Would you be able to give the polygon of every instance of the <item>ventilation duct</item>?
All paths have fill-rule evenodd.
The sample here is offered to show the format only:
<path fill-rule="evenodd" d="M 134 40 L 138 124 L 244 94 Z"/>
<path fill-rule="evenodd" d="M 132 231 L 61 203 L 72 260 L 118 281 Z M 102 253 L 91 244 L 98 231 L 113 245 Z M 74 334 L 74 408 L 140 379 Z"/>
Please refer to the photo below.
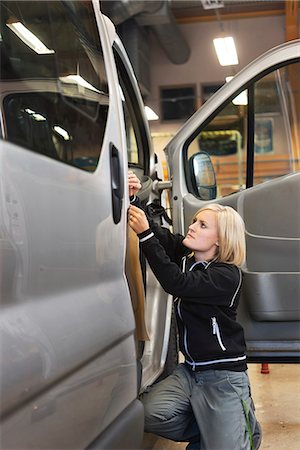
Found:
<path fill-rule="evenodd" d="M 103 12 L 108 15 L 115 25 L 119 25 L 131 18 L 135 19 L 139 26 L 147 26 L 151 28 L 170 61 L 176 64 L 184 64 L 189 59 L 190 53 L 190 49 L 170 9 L 169 2 L 164 0 L 160 1 L 154 1 L 146 0 L 142 1 L 136 0 L 131 0 L 125 1 L 118 0 L 114 1 L 105 1 L 101 2 Z"/>

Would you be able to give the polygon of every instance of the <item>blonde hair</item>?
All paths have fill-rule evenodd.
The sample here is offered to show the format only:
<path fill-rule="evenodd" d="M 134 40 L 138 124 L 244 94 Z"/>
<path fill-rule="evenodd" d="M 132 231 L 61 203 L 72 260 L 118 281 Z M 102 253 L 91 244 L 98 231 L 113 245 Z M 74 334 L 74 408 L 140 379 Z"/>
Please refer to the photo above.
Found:
<path fill-rule="evenodd" d="M 218 252 L 215 258 L 217 261 L 240 266 L 244 263 L 246 255 L 245 232 L 245 226 L 242 217 L 231 207 L 218 204 L 210 204 L 199 209 L 194 215 L 193 222 L 201 211 L 208 210 L 215 212 L 217 216 L 217 227 L 219 240 Z"/>

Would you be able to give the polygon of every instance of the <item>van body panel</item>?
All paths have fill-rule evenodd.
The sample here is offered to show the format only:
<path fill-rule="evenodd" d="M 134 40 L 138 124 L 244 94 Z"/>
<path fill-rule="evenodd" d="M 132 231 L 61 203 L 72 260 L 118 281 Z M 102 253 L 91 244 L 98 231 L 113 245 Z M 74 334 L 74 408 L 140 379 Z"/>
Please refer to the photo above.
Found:
<path fill-rule="evenodd" d="M 123 274 L 123 263 L 120 252 L 125 240 L 119 225 L 114 224 L 111 215 L 110 194 L 105 187 L 110 186 L 109 171 L 109 159 L 103 152 L 99 166 L 99 173 L 104 174 L 100 180 L 94 175 L 76 170 L 6 143 L 1 150 L 1 210 L 3 236 L 1 240 L 6 246 L 13 269 L 12 282 L 3 293 L 2 332 L 2 387 L 6 389 L 2 401 L 3 414 L 13 412 L 20 402 L 30 402 L 26 408 L 32 413 L 32 402 L 39 393 L 48 389 L 60 379 L 80 369 L 80 380 L 89 378 L 89 361 L 96 359 L 94 379 L 102 384 L 104 378 L 110 381 L 105 390 L 107 406 L 104 401 L 100 401 L 102 414 L 107 417 L 107 425 L 136 397 L 136 367 L 134 337 L 134 323 L 127 283 Z M 64 396 L 63 408 L 74 408 L 76 404 L 67 401 L 76 398 L 78 408 L 82 403 L 79 393 L 83 391 L 80 382 L 72 388 L 72 396 Z M 85 419 L 96 416 L 90 402 L 85 413 Z M 118 402 L 110 401 L 116 388 L 118 392 Z M 18 437 L 20 446 L 25 442 L 19 427 Z M 59 390 L 64 390 L 63 380 L 59 385 Z M 105 420 L 100 420 L 101 425 L 105 428 Z M 58 407 L 54 419 L 60 415 Z M 106 164 L 107 170 L 103 170 L 102 164 Z M 5 431 L 2 436 L 5 443 Z M 94 388 L 97 393 L 97 382 Z M 110 417 L 106 408 L 110 409 Z"/>
<path fill-rule="evenodd" d="M 2 448 L 36 448 L 36 442 L 40 448 L 51 448 L 55 449 L 64 448 L 76 449 L 87 447 L 113 423 L 116 428 L 121 415 L 132 403 L 132 398 L 136 398 L 136 392 L 130 389 L 136 376 L 134 353 L 131 336 L 128 336 L 100 355 L 85 363 L 82 368 L 76 368 L 71 372 L 50 385 L 44 391 L 32 396 L 26 401 L 17 404 L 18 407 L 3 419 L 1 425 L 1 440 Z M 142 415 L 139 407 L 139 417 L 134 416 L 131 421 L 136 420 L 136 433 L 133 437 L 133 441 L 139 442 L 143 427 L 140 419 Z M 35 385 L 40 380 L 35 379 Z M 28 382 L 26 386 L 32 387 Z M 34 342 L 38 341 L 36 336 Z"/>
<path fill-rule="evenodd" d="M 121 441 L 122 450 L 130 450 L 137 449 L 137 442 L 142 441 L 143 435 L 143 430 L 144 412 L 142 403 L 138 400 L 135 400 L 118 418 L 117 422 L 113 422 L 109 428 L 105 430 L 105 432 L 88 447 L 88 450 L 109 449 L 119 450 Z"/>

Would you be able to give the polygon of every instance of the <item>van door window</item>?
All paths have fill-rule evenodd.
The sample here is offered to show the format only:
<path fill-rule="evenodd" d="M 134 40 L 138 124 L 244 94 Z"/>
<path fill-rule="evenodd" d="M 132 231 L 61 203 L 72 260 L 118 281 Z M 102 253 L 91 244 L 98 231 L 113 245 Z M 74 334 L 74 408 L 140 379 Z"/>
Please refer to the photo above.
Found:
<path fill-rule="evenodd" d="M 127 148 L 128 162 L 129 166 L 141 169 L 138 173 L 140 175 L 149 175 L 149 164 L 150 154 L 149 141 L 150 139 L 144 123 L 144 118 L 142 115 L 142 110 L 145 106 L 139 102 L 134 89 L 132 80 L 125 65 L 118 53 L 119 52 L 114 48 L 114 53 L 118 72 L 125 123 L 125 127 L 127 144 Z"/>
<path fill-rule="evenodd" d="M 246 176 L 247 152 L 253 150 L 254 155 L 253 178 L 247 187 L 249 187 L 299 170 L 300 138 L 300 104 L 299 97 L 300 75 L 300 63 L 296 63 L 276 69 L 265 75 L 239 94 L 227 104 L 213 117 L 209 123 L 200 130 L 188 147 L 187 158 L 190 159 L 194 153 L 201 151 L 207 152 L 211 158 L 215 169 L 217 185 L 217 197 L 223 197 L 246 187 Z M 254 94 L 254 110 L 250 111 L 248 101 L 250 89 Z M 248 121 L 254 122 L 252 129 L 254 134 L 248 138 Z M 246 142 L 254 142 L 254 149 L 248 147 Z M 190 185 L 189 190 L 198 196 Z M 186 170 L 190 170 L 188 163 Z"/>
<path fill-rule="evenodd" d="M 126 140 L 127 147 L 128 165 L 142 165 L 140 161 L 138 145 L 137 139 L 132 119 L 128 105 L 128 102 L 126 102 L 125 96 L 122 88 L 120 84 L 121 95 L 123 110 L 125 122 Z"/>
<path fill-rule="evenodd" d="M 1 81 L 3 96 L 3 115 L 4 139 L 38 153 L 87 171 L 94 171 L 99 160 L 109 106 L 109 94 L 104 62 L 96 21 L 91 2 L 78 1 L 58 2 L 20 2 L 2 1 L 1 6 Z"/>
<path fill-rule="evenodd" d="M 297 146 L 299 153 L 300 127 L 300 113 L 299 98 L 300 74 L 300 63 L 286 66 L 272 72 L 255 83 L 254 88 L 254 173 L 253 184 L 255 185 L 274 178 L 294 172 L 297 168 L 296 153 L 297 155 Z"/>
<path fill-rule="evenodd" d="M 188 147 L 188 158 L 190 159 L 192 155 L 200 151 L 204 151 L 210 155 L 215 169 L 217 186 L 217 196 L 221 197 L 244 188 L 246 183 L 246 165 L 247 123 L 248 113 L 247 106 L 239 101 L 234 100 L 228 104 L 202 129 Z"/>

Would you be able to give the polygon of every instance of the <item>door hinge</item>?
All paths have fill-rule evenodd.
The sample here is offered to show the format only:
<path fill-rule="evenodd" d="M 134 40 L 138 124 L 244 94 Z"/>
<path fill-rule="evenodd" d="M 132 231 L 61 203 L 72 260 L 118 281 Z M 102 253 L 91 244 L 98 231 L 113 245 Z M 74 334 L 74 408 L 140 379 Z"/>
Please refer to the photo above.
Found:
<path fill-rule="evenodd" d="M 173 183 L 171 180 L 163 181 L 154 180 L 154 181 L 152 185 L 152 189 L 154 193 L 158 194 L 162 191 L 166 189 L 171 189 L 173 184 Z"/>

